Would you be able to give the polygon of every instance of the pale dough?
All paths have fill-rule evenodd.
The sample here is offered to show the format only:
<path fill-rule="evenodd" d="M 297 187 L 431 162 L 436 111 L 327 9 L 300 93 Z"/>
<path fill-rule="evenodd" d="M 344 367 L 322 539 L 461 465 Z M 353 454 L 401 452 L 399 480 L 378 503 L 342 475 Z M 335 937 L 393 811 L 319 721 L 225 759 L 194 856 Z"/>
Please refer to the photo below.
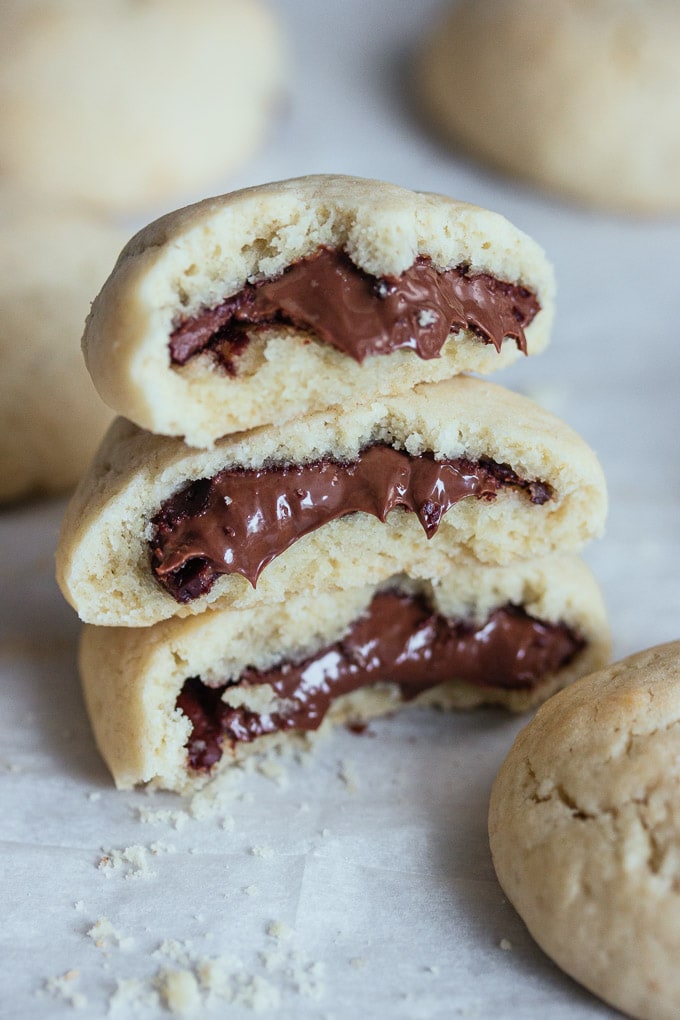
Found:
<path fill-rule="evenodd" d="M 382 182 L 324 174 L 260 186 L 209 200 L 172 213 L 149 225 L 130 241 L 93 306 L 83 340 L 86 362 L 102 398 L 117 412 L 154 433 L 183 436 L 191 445 L 208 446 L 221 435 L 270 423 L 280 423 L 329 406 L 351 404 L 410 389 L 419 382 L 448 378 L 462 371 L 488 373 L 520 357 L 514 340 L 506 337 L 500 353 L 466 329 L 450 335 L 439 358 L 424 361 L 408 349 L 369 357 L 361 364 L 310 334 L 287 326 L 271 327 L 259 342 L 256 367 L 233 377 L 216 367 L 208 355 L 201 355 L 180 367 L 170 362 L 169 337 L 180 319 L 214 307 L 241 290 L 248 280 L 276 276 L 292 263 L 324 246 L 344 249 L 356 265 L 374 276 L 399 275 L 420 255 L 428 255 L 439 269 L 464 264 L 509 283 L 519 283 L 535 293 L 542 308 L 526 329 L 528 353 L 540 352 L 548 342 L 554 312 L 554 274 L 539 245 L 499 215 L 440 195 L 417 193 Z"/>
<path fill-rule="evenodd" d="M 249 610 L 207 612 L 189 619 L 167 621 L 147 629 L 86 627 L 81 640 L 80 666 L 87 705 L 99 748 L 121 789 L 146 781 L 168 789 L 185 790 L 205 782 L 206 774 L 188 769 L 185 746 L 190 730 L 189 720 L 174 706 L 185 679 L 199 675 L 206 683 L 219 684 L 238 677 L 248 665 L 262 670 L 287 659 L 299 661 L 338 639 L 367 606 L 375 590 L 371 585 L 356 589 L 297 596 L 286 602 Z M 514 603 L 544 622 L 565 622 L 586 639 L 586 647 L 568 666 L 548 677 L 533 692 L 474 687 L 455 679 L 419 696 L 413 704 L 469 709 L 478 705 L 498 703 L 520 712 L 582 674 L 605 663 L 609 655 L 609 634 L 600 592 L 588 569 L 576 558 L 556 558 L 503 568 L 490 568 L 475 564 L 456 568 L 434 585 L 423 582 L 414 585 L 402 577 L 399 584 L 431 593 L 436 610 L 449 618 L 481 623 L 496 607 Z M 327 715 L 324 729 L 348 719 L 364 720 L 403 706 L 396 687 L 385 683 L 338 698 Z M 290 733 L 262 737 L 224 752 L 218 770 L 253 752 L 294 741 Z"/>
<path fill-rule="evenodd" d="M 211 451 L 192 450 L 179 439 L 153 436 L 120 419 L 114 424 L 65 514 L 57 556 L 57 577 L 63 593 L 85 621 L 102 625 L 145 626 L 174 615 L 188 616 L 218 605 L 239 608 L 279 601 L 309 590 L 330 590 L 377 582 L 403 570 L 415 577 L 439 577 L 463 558 L 499 565 L 556 552 L 574 552 L 602 531 L 606 510 L 606 490 L 602 470 L 593 451 L 567 425 L 521 395 L 482 380 L 461 376 L 441 383 L 420 385 L 414 392 L 364 405 L 329 411 L 293 421 L 283 429 L 271 426 L 221 440 Z M 503 489 L 493 501 L 466 498 L 448 509 L 435 536 L 428 541 L 415 515 L 396 508 L 383 523 L 366 513 L 354 513 L 333 521 L 296 542 L 263 570 L 255 590 L 240 574 L 220 576 L 208 594 L 179 605 L 158 583 L 150 570 L 149 524 L 163 502 L 191 480 L 210 477 L 229 465 L 255 469 L 264 465 L 309 463 L 327 456 L 349 461 L 374 440 L 387 442 L 415 454 L 430 450 L 440 457 L 489 458 L 514 469 L 521 479 L 543 481 L 552 487 L 555 496 L 542 505 L 532 504 L 527 494 Z"/>

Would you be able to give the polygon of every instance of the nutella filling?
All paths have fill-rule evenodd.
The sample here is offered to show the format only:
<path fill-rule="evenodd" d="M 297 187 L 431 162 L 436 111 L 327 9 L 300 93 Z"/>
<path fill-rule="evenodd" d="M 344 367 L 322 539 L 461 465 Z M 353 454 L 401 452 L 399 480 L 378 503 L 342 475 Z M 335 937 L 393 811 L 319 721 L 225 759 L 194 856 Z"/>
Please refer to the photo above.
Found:
<path fill-rule="evenodd" d="M 292 264 L 278 277 L 250 283 L 216 307 L 179 322 L 171 334 L 169 347 L 172 363 L 182 365 L 202 351 L 209 350 L 226 371 L 236 374 L 235 359 L 249 343 L 248 331 L 254 327 L 286 324 L 309 332 L 360 363 L 370 355 L 388 354 L 399 349 L 411 349 L 424 360 L 438 357 L 450 333 L 467 328 L 499 351 L 505 336 L 514 340 L 519 350 L 527 354 L 525 329 L 541 309 L 535 294 L 523 286 L 504 282 L 486 273 L 473 273 L 464 265 L 438 271 L 427 257 L 419 256 L 411 267 L 399 276 L 374 277 L 356 266 L 345 252 L 322 247 L 317 252 Z"/>
<path fill-rule="evenodd" d="M 224 745 L 252 741 L 260 736 L 286 730 L 313 730 L 319 727 L 334 698 L 371 684 L 389 682 L 396 684 L 404 701 L 453 678 L 482 688 L 531 689 L 572 661 L 585 646 L 584 640 L 565 623 L 547 624 L 511 604 L 497 609 L 481 624 L 447 619 L 433 610 L 425 598 L 389 591 L 377 594 L 364 614 L 357 619 L 343 638 L 299 663 L 285 662 L 264 672 L 248 667 L 237 680 L 217 687 L 207 686 L 197 677 L 186 679 L 176 705 L 191 720 L 192 728 L 187 747 L 189 765 L 196 770 L 209 770 L 221 757 Z M 242 706 L 234 707 L 222 701 L 226 690 L 242 690 L 264 684 L 271 686 L 273 697 L 285 704 L 261 715 Z"/>
<path fill-rule="evenodd" d="M 509 466 L 483 459 L 475 463 L 464 458 L 435 460 L 431 453 L 415 456 L 383 444 L 375 444 L 364 449 L 354 461 L 345 463 L 324 459 L 310 464 L 252 469 L 225 469 L 211 478 L 196 480 L 162 504 L 160 511 L 152 520 L 151 567 L 160 584 L 181 604 L 206 594 L 220 574 L 239 573 L 254 586 L 264 567 L 298 540 L 332 520 L 360 510 L 384 522 L 389 512 L 398 507 L 416 513 L 428 538 L 435 534 L 443 516 L 452 505 L 469 496 L 491 501 L 502 487 L 524 491 L 532 503 L 541 505 L 552 497 L 551 487 L 540 481 L 522 481 Z"/>

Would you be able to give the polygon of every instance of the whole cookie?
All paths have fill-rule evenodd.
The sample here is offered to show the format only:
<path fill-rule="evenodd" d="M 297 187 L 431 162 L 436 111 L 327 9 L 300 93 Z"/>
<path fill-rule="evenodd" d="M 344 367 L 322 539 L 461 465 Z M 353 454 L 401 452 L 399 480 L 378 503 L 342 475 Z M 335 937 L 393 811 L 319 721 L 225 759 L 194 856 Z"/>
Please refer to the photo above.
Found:
<path fill-rule="evenodd" d="M 247 160 L 261 141 L 280 98 L 284 73 L 281 38 L 276 20 L 266 5 L 256 0 L 92 0 L 5 0 L 0 9 L 0 174 L 40 192 L 83 200 L 115 212 L 159 207 L 167 198 L 217 185 L 226 174 Z"/>
<path fill-rule="evenodd" d="M 419 65 L 420 101 L 425 112 L 446 137 L 512 173 L 595 205 L 634 212 L 660 212 L 680 209 L 680 181 L 677 170 L 680 154 L 680 7 L 672 0 L 492 0 L 462 0 L 451 7 L 425 42 Z"/>
<path fill-rule="evenodd" d="M 517 739 L 496 780 L 491 797 L 489 828 L 492 853 L 499 881 L 540 946 L 568 973 L 607 1001 L 634 1017 L 664 1020 L 680 1016 L 680 972 L 676 966 L 680 953 L 680 640 L 641 652 L 582 680 L 548 701 Z"/>
<path fill-rule="evenodd" d="M 96 394 L 83 362 L 79 339 L 88 309 L 112 259 L 124 241 L 123 233 L 106 221 L 68 208 L 53 208 L 8 188 L 0 188 L 0 218 L 3 224 L 0 247 L 0 502 L 40 493 L 60 492 L 74 486 L 89 462 L 113 415 Z"/>

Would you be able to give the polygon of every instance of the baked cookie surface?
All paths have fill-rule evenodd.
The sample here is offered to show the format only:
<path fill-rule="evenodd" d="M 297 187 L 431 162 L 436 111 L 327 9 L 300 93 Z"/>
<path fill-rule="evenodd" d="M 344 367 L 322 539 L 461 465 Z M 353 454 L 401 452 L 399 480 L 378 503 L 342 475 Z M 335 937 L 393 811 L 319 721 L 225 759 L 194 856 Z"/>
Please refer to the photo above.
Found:
<path fill-rule="evenodd" d="M 188 619 L 167 621 L 146 629 L 85 627 L 81 643 L 80 668 L 88 709 L 98 744 L 120 788 L 146 781 L 176 791 L 192 788 L 247 755 L 345 721 L 359 723 L 406 705 L 436 705 L 451 709 L 496 703 L 521 712 L 559 687 L 608 660 L 608 630 L 600 592 L 586 567 L 574 558 L 556 558 L 502 568 L 475 565 L 458 567 L 434 584 L 397 576 L 376 590 L 374 586 L 297 596 L 285 602 L 249 610 L 219 610 Z"/>
<path fill-rule="evenodd" d="M 604 999 L 633 1017 L 663 1020 L 677 1017 L 680 1010 L 680 980 L 677 967 L 680 937 L 680 641 L 645 650 L 588 677 L 552 698 L 518 737 L 496 780 L 491 797 L 489 828 L 492 853 L 500 883 L 539 945 L 568 973 Z"/>
<path fill-rule="evenodd" d="M 547 345 L 553 316 L 554 282 L 552 270 L 539 246 L 500 215 L 441 196 L 417 193 L 385 183 L 343 176 L 318 175 L 260 186 L 205 201 L 170 214 L 149 225 L 130 241 L 94 304 L 82 341 L 88 368 L 103 399 L 120 414 L 154 433 L 183 436 L 192 446 L 208 446 L 221 435 L 270 423 L 280 423 L 329 406 L 358 402 L 407 390 L 419 382 L 443 379 L 463 371 L 486 373 Z"/>
<path fill-rule="evenodd" d="M 445 138 L 515 175 L 588 204 L 635 213 L 659 213 L 680 210 L 680 185 L 675 169 L 680 159 L 680 64 L 676 58 L 680 44 L 680 7 L 669 0 L 467 0 L 450 4 L 425 41 L 419 59 L 418 86 L 421 109 Z"/>
<path fill-rule="evenodd" d="M 272 8 L 258 0 L 117 0 L 3 0 L 0 13 L 0 174 L 37 192 L 86 202 L 108 211 L 128 213 L 160 207 L 172 197 L 203 191 L 247 160 L 259 145 L 280 101 L 286 71 L 280 29 Z"/>
<path fill-rule="evenodd" d="M 73 488 L 87 467 L 113 416 L 97 395 L 83 363 L 79 339 L 90 304 L 124 239 L 122 230 L 100 218 L 65 206 L 50 206 L 9 187 L 0 187 L 0 218 L 4 227 L 0 239 L 0 450 L 0 502 L 39 494 L 56 493 Z"/>
<path fill-rule="evenodd" d="M 57 576 L 64 595 L 85 621 L 102 625 L 145 626 L 171 616 L 187 616 L 221 604 L 239 608 L 285 600 L 294 594 L 376 583 L 404 570 L 414 577 L 439 577 L 463 557 L 498 565 L 555 552 L 574 552 L 602 530 L 606 509 L 606 490 L 601 468 L 592 450 L 565 424 L 525 398 L 482 380 L 461 376 L 438 384 L 422 384 L 413 392 L 363 406 L 342 408 L 290 422 L 285 429 L 270 426 L 220 440 L 211 451 L 193 450 L 177 439 L 150 435 L 120 418 L 113 426 L 65 514 L 57 557 Z M 363 471 L 362 463 L 376 455 L 391 461 Z M 349 492 L 348 503 L 335 497 Z"/>

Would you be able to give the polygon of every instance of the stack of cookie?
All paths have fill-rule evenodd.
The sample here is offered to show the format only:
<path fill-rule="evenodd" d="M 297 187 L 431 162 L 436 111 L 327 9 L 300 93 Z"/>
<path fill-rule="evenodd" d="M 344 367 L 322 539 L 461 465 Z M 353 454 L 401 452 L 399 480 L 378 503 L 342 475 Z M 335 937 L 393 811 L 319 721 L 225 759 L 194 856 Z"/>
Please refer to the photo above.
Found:
<path fill-rule="evenodd" d="M 193 785 L 236 757 L 337 720 L 359 722 L 408 702 L 464 707 L 493 702 L 522 710 L 605 661 L 609 651 L 605 614 L 596 584 L 575 553 L 602 529 L 607 501 L 602 471 L 591 449 L 563 423 L 522 396 L 461 372 L 484 373 L 542 349 L 548 341 L 553 309 L 553 275 L 539 246 L 496 214 L 445 198 L 355 178 L 317 176 L 249 189 L 169 214 L 130 241 L 92 308 L 84 339 L 85 358 L 99 392 L 119 414 L 66 513 L 58 554 L 58 578 L 64 594 L 86 622 L 80 668 L 97 741 L 120 787 L 148 780 L 173 790 Z"/>

